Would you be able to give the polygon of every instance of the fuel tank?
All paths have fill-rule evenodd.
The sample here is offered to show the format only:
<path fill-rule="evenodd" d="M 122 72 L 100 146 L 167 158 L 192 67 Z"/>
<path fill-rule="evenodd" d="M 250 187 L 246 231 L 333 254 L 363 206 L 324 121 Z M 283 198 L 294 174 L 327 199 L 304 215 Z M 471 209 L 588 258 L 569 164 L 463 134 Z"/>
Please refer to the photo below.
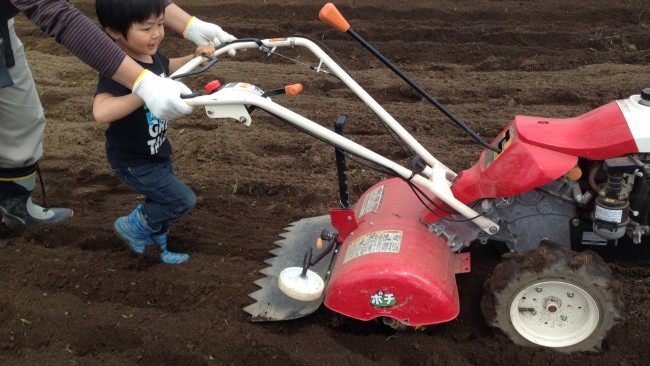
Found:
<path fill-rule="evenodd" d="M 469 271 L 469 254 L 456 254 L 449 249 L 446 239 L 431 233 L 421 218 L 428 210 L 404 180 L 396 178 L 376 184 L 363 194 L 355 207 L 355 214 L 359 226 L 346 237 L 340 248 L 325 293 L 324 304 L 331 310 L 359 320 L 368 320 L 379 317 L 390 317 L 410 326 L 436 324 L 454 319 L 459 314 L 459 302 L 455 274 Z"/>

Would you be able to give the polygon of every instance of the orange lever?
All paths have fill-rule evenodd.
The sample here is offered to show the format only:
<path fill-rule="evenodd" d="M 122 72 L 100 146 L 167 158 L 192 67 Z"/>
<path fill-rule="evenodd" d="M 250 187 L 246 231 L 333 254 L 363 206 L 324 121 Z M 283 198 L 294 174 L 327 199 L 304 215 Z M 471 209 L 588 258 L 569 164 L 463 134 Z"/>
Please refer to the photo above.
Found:
<path fill-rule="evenodd" d="M 284 89 L 286 94 L 291 95 L 296 95 L 300 94 L 303 90 L 303 88 L 302 84 L 298 83 L 299 84 L 287 85 Z"/>
<path fill-rule="evenodd" d="M 569 179 L 575 181 L 579 180 L 582 176 L 582 170 L 577 166 L 573 168 L 568 172 L 567 171 L 567 175 Z"/>
<path fill-rule="evenodd" d="M 325 23 L 342 32 L 347 32 L 350 27 L 349 23 L 345 19 L 338 10 L 332 3 L 326 3 L 322 8 L 319 13 L 319 19 Z"/>

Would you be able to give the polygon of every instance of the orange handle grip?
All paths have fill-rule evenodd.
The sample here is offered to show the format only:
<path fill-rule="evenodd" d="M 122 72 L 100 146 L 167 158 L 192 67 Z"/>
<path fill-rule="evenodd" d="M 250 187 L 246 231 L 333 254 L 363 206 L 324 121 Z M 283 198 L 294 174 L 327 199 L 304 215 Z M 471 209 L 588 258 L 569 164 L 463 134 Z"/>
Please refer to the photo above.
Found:
<path fill-rule="evenodd" d="M 298 83 L 299 84 L 287 85 L 284 89 L 286 94 L 291 95 L 296 95 L 300 94 L 303 90 L 303 88 L 302 84 Z"/>
<path fill-rule="evenodd" d="M 349 24 L 334 5 L 335 4 L 330 3 L 326 3 L 322 8 L 319 13 L 319 19 L 325 23 L 340 31 L 345 32 L 349 30 L 350 26 Z"/>

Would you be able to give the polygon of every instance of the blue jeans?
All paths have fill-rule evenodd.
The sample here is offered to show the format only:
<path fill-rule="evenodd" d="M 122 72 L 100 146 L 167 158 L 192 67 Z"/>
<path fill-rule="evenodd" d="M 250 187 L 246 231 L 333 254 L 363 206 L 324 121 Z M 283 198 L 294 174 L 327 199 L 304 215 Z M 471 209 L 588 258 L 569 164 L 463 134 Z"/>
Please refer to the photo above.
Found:
<path fill-rule="evenodd" d="M 149 227 L 157 234 L 169 232 L 169 222 L 186 215 L 195 207 L 196 197 L 192 190 L 175 176 L 172 159 L 161 162 L 149 163 L 135 167 L 111 167 L 120 180 L 145 197 L 145 200 L 142 211 Z"/>

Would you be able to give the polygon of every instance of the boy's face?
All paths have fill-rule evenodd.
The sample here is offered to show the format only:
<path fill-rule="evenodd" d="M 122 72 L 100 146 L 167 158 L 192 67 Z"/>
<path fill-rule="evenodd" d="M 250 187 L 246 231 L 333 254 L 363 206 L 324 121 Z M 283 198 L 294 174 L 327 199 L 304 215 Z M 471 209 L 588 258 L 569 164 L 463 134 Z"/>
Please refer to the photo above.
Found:
<path fill-rule="evenodd" d="M 132 58 L 145 62 L 151 62 L 151 56 L 155 54 L 159 45 L 164 37 L 164 25 L 163 27 L 164 14 L 152 16 L 143 22 L 132 23 L 127 33 L 127 37 L 123 37 L 121 34 L 117 37 L 113 37 L 125 52 Z"/>

